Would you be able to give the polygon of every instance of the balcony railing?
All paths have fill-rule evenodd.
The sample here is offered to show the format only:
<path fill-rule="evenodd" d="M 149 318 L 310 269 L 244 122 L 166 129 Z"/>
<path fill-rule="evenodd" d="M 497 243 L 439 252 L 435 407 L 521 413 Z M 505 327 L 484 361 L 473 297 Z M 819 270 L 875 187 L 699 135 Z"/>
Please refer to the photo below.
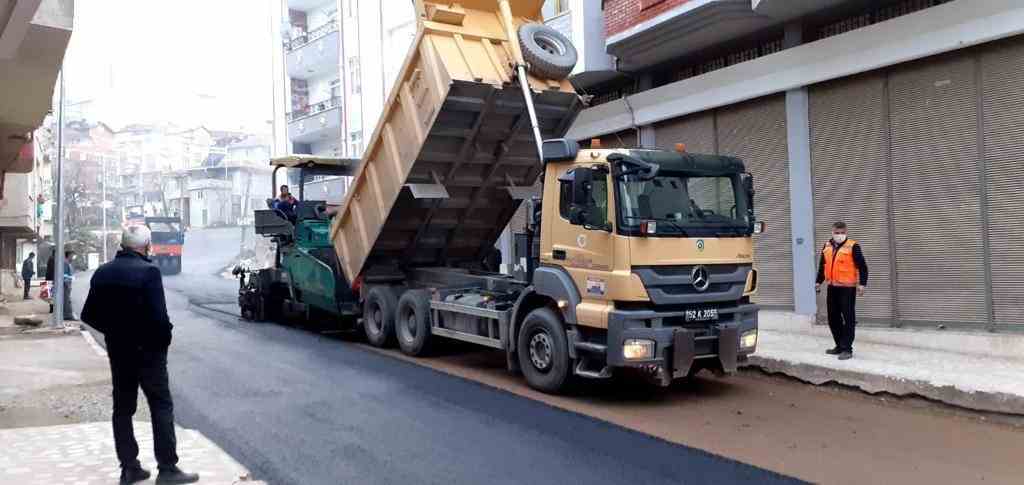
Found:
<path fill-rule="evenodd" d="M 332 33 L 337 32 L 339 28 L 339 21 L 335 18 L 320 26 L 284 41 L 284 46 L 287 53 L 301 48 Z"/>
<path fill-rule="evenodd" d="M 288 113 L 288 121 L 293 122 L 305 118 L 310 117 L 341 106 L 341 97 L 333 97 L 327 100 L 312 103 Z"/>

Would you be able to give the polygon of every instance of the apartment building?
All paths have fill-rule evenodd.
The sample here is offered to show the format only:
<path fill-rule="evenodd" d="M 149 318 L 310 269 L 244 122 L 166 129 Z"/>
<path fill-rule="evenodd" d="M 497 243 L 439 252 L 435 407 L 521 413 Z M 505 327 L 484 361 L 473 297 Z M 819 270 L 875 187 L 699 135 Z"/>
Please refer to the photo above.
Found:
<path fill-rule="evenodd" d="M 270 0 L 280 45 L 275 45 L 275 108 L 278 128 L 275 133 L 276 155 L 299 153 L 327 156 L 358 158 L 362 154 L 365 140 L 372 132 L 416 30 L 414 8 L 411 0 L 386 2 L 363 0 Z"/>
<path fill-rule="evenodd" d="M 34 250 L 40 232 L 37 200 L 41 189 L 38 174 L 43 156 L 37 153 L 35 134 L 49 112 L 58 74 L 73 28 L 74 0 L 0 0 L 0 288 L 9 289 L 18 278 L 17 274 L 21 257 L 27 251 Z"/>

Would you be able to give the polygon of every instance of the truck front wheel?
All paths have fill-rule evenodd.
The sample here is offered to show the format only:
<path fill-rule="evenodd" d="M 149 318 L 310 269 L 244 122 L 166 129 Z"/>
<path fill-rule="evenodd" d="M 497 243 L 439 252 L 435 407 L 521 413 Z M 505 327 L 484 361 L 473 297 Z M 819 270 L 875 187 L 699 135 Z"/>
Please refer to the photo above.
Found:
<path fill-rule="evenodd" d="M 372 345 L 378 347 L 384 347 L 390 344 L 394 334 L 394 322 L 396 314 L 397 300 L 395 293 L 391 288 L 384 286 L 374 286 L 369 291 L 364 305 L 363 322 L 364 329 L 368 342 Z"/>
<path fill-rule="evenodd" d="M 560 318 L 550 308 L 537 308 L 527 315 L 519 332 L 517 344 L 517 352 L 521 369 L 529 386 L 540 391 L 548 393 L 556 393 L 564 389 L 571 375 L 571 367 L 565 330 Z"/>

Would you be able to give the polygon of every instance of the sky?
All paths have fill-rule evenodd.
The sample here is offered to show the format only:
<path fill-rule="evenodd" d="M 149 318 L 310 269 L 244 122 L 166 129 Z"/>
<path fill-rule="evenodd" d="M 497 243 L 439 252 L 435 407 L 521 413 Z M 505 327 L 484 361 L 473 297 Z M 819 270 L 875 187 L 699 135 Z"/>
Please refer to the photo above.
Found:
<path fill-rule="evenodd" d="M 130 123 L 167 121 L 185 125 L 202 125 L 212 129 L 237 129 L 244 127 L 269 133 L 272 110 L 271 24 L 268 0 L 75 0 L 75 24 L 65 63 L 67 99 L 73 105 L 90 107 L 88 113 L 117 128 Z M 88 105 L 76 104 L 84 100 L 93 100 Z"/>

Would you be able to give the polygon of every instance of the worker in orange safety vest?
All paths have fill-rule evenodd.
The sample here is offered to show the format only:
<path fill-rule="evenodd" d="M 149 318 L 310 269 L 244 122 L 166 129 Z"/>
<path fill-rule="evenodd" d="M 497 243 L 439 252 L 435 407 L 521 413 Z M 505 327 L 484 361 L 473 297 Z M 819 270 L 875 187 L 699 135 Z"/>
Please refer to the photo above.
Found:
<path fill-rule="evenodd" d="M 820 293 L 822 284 L 827 284 L 827 310 L 829 326 L 835 342 L 835 347 L 825 352 L 830 355 L 838 355 L 839 360 L 847 360 L 853 357 L 853 344 L 855 336 L 856 316 L 855 308 L 857 296 L 864 296 L 868 278 L 868 268 L 860 246 L 856 241 L 848 238 L 847 225 L 843 222 L 835 222 L 832 228 L 832 238 L 823 246 L 819 262 L 816 289 Z"/>

